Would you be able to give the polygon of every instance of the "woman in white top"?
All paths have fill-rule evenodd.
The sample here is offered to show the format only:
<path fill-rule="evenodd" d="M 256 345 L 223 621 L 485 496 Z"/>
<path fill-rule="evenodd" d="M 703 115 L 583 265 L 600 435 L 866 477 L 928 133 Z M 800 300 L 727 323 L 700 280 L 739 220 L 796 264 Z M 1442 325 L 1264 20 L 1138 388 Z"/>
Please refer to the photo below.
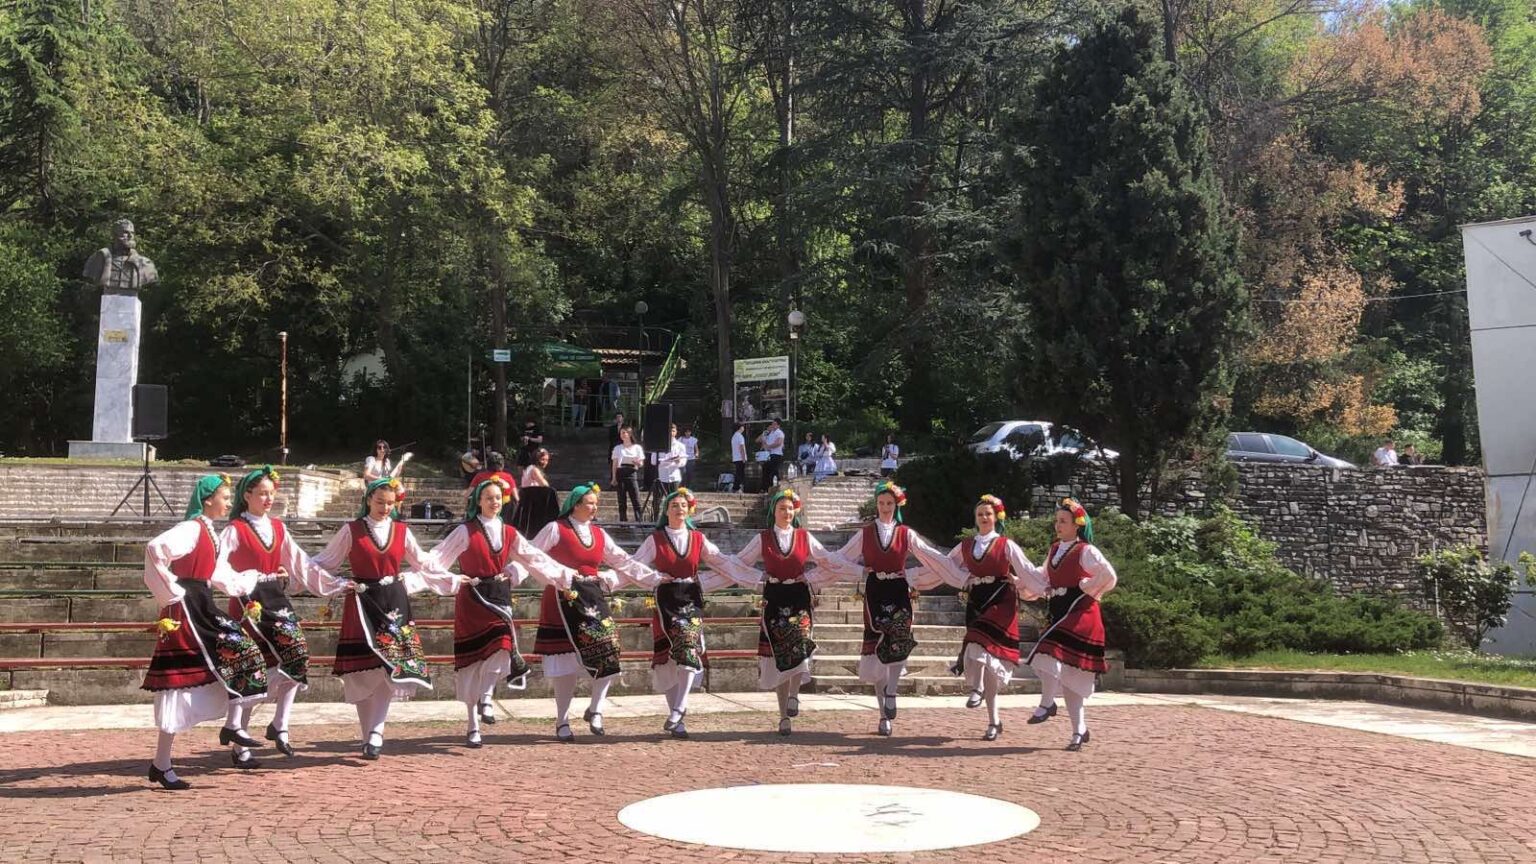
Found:
<path fill-rule="evenodd" d="M 626 503 L 632 503 L 637 520 L 643 518 L 638 491 L 637 474 L 644 465 L 645 452 L 642 446 L 633 440 L 633 428 L 625 427 L 620 430 L 620 443 L 612 449 L 610 460 L 611 465 L 610 480 L 617 490 L 620 522 L 629 521 Z"/>
<path fill-rule="evenodd" d="M 230 478 L 207 474 L 195 484 L 183 521 L 150 541 L 145 550 L 144 582 L 163 607 L 155 628 L 159 637 L 141 688 L 154 692 L 154 714 L 159 733 L 157 749 L 147 779 L 173 791 L 191 787 L 176 776 L 170 761 L 175 735 L 201 722 L 221 717 L 239 719 L 241 706 L 264 700 L 268 685 L 263 657 L 258 647 L 242 629 L 240 621 L 226 617 L 212 601 L 212 587 L 231 595 L 250 593 L 257 578 L 221 567 L 217 537 L 212 520 L 226 516 L 231 506 Z M 245 730 L 227 723 L 219 732 L 220 744 L 246 748 L 260 746 Z"/>
<path fill-rule="evenodd" d="M 703 674 L 706 652 L 702 623 L 704 608 L 703 593 L 736 584 L 754 587 L 762 581 L 754 570 L 725 555 L 694 526 L 692 520 L 697 504 L 692 492 L 683 486 L 665 497 L 655 532 L 645 539 L 633 557 L 635 561 L 654 568 L 662 577 L 648 603 L 655 609 L 652 619 L 652 679 L 654 688 L 665 695 L 669 713 L 662 730 L 679 739 L 689 738 L 684 722 L 688 696 L 695 681 Z"/>
<path fill-rule="evenodd" d="M 392 476 L 393 472 L 393 464 L 389 458 L 390 450 L 389 444 L 385 440 L 379 439 L 375 444 L 374 453 L 365 458 L 363 473 L 363 479 L 366 484 L 382 478 Z"/>
<path fill-rule="evenodd" d="M 819 445 L 816 451 L 816 461 L 813 478 L 817 481 L 836 474 L 838 469 L 835 459 L 836 447 L 828 435 L 823 434 Z"/>
<path fill-rule="evenodd" d="M 325 549 L 313 558 L 313 562 L 334 577 L 345 562 L 351 576 L 321 592 L 329 596 L 348 590 L 332 673 L 342 677 L 343 700 L 356 706 L 364 742 L 362 757 L 370 761 L 379 759 L 384 741 L 383 732 L 392 700 L 409 698 L 417 689 L 431 689 L 430 676 L 408 596 L 426 589 L 443 596 L 453 595 L 467 578 L 442 571 L 422 548 L 408 526 L 395 520 L 395 509 L 403 493 L 399 479 L 381 478 L 366 485 L 357 519 L 342 525 Z"/>
<path fill-rule="evenodd" d="M 603 702 L 612 683 L 620 674 L 621 644 L 616 625 L 610 613 L 608 592 L 629 584 L 651 589 L 660 579 L 659 573 L 633 559 L 595 521 L 600 489 L 594 481 L 575 486 L 562 506 L 560 517 L 544 528 L 532 542 L 560 564 L 581 574 L 564 590 L 547 585 L 542 596 L 534 650 L 542 656 L 543 675 L 551 682 L 556 698 L 556 738 L 564 743 L 575 740 L 566 717 L 581 675 L 592 680 L 591 702 L 583 717 L 594 735 L 605 735 L 602 719 Z"/>
<path fill-rule="evenodd" d="M 877 484 L 875 495 L 876 519 L 857 532 L 837 554 L 847 562 L 860 562 L 863 571 L 864 629 L 858 673 L 860 678 L 873 686 L 882 714 L 877 731 L 882 736 L 892 735 L 892 722 L 897 715 L 896 697 L 900 679 L 906 674 L 907 660 L 917 645 L 913 630 L 917 592 L 947 582 L 961 585 L 968 577 L 941 551 L 903 523 L 900 509 L 907 499 L 904 490 L 887 480 Z M 920 566 L 908 570 L 906 563 L 910 557 L 916 558 Z"/>
<path fill-rule="evenodd" d="M 550 485 L 547 474 L 550 458 L 549 450 L 541 447 L 535 454 L 534 460 L 523 472 L 520 480 L 519 503 L 514 520 L 518 531 L 528 537 L 536 536 L 543 528 L 557 517 L 560 505 L 556 492 Z"/>
<path fill-rule="evenodd" d="M 779 734 L 791 735 L 791 718 L 799 716 L 799 689 L 811 680 L 811 660 L 817 647 L 813 639 L 813 591 L 828 583 L 857 577 L 860 571 L 823 547 L 812 534 L 800 526 L 801 500 L 792 488 L 781 488 L 768 501 L 773 525 L 752 538 L 736 557 L 742 566 L 762 562 L 762 616 L 758 642 L 760 690 L 776 690 L 780 711 Z M 739 584 L 747 585 L 746 579 L 738 579 Z"/>
<path fill-rule="evenodd" d="M 540 585 L 568 586 L 576 572 L 553 561 L 513 527 L 504 523 L 499 513 L 510 497 L 510 484 L 497 475 L 481 482 L 472 489 L 465 505 L 470 515 L 432 550 L 433 568 L 445 571 L 457 564 L 470 583 L 457 593 L 454 620 L 455 681 L 457 698 L 466 706 L 469 715 L 465 744 L 472 749 L 482 746 L 480 723 L 495 723 L 492 701 L 496 684 L 504 680 L 513 689 L 524 689 L 530 667 L 520 654 L 510 590 L 528 578 Z"/>
<path fill-rule="evenodd" d="M 881 477 L 888 477 L 895 473 L 898 466 L 898 461 L 900 454 L 900 448 L 895 442 L 894 435 L 888 433 L 886 442 L 882 449 L 880 467 Z"/>

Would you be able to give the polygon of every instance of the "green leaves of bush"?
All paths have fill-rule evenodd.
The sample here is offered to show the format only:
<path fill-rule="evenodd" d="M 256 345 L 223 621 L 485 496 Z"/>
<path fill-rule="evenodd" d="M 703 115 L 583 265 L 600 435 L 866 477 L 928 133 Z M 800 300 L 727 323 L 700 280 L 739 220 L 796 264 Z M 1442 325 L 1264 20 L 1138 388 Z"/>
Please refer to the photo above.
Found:
<path fill-rule="evenodd" d="M 1506 562 L 1489 563 L 1478 546 L 1462 545 L 1438 550 L 1417 558 L 1419 573 L 1427 595 L 1437 605 L 1457 636 L 1469 649 L 1478 650 L 1489 631 L 1505 623 L 1516 580 L 1516 568 Z M 1521 553 L 1520 561 L 1529 578 L 1536 561 L 1529 553 Z"/>

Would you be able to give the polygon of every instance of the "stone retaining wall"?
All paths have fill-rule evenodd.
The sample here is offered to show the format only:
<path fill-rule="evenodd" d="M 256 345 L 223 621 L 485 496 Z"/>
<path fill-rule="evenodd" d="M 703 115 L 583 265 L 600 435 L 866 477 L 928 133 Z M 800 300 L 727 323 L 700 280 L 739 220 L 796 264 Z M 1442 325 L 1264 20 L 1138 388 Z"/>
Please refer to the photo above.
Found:
<path fill-rule="evenodd" d="M 1487 546 L 1485 478 L 1481 469 L 1427 466 L 1386 470 L 1325 468 L 1248 463 L 1235 465 L 1239 481 L 1235 495 L 1226 498 L 1206 488 L 1199 474 L 1187 472 L 1159 492 L 1155 510 L 1166 515 L 1206 513 L 1214 502 L 1223 501 L 1240 516 L 1255 525 L 1261 536 L 1276 544 L 1279 560 L 1298 572 L 1329 579 L 1343 592 L 1419 594 L 1413 559 L 1437 547 L 1469 543 Z M 1034 515 L 1044 515 L 1063 495 L 1077 495 L 1092 510 L 1119 504 L 1113 476 L 1102 466 L 1084 463 L 1074 473 L 1071 484 L 1036 489 L 1032 502 Z"/>
<path fill-rule="evenodd" d="M 109 466 L 60 463 L 0 463 L 0 520 L 105 518 L 142 476 L 142 466 Z M 328 472 L 289 468 L 279 470 L 284 488 L 276 509 L 277 515 L 289 518 L 312 518 L 320 514 L 326 503 L 343 492 L 344 478 Z M 222 470 L 237 478 L 245 469 L 218 469 L 185 465 L 163 465 L 151 463 L 152 477 L 174 511 L 174 518 L 180 518 L 198 476 Z M 120 517 L 142 514 L 143 498 L 137 491 L 119 513 Z M 152 489 L 150 496 L 152 515 L 166 517 L 166 507 Z"/>

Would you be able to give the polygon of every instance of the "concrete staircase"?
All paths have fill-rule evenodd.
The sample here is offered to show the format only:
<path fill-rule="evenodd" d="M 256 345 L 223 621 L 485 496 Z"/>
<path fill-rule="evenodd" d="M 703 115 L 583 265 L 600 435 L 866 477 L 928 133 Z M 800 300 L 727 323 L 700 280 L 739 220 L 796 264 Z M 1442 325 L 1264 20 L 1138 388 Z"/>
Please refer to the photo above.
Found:
<path fill-rule="evenodd" d="M 878 479 L 869 477 L 831 476 L 813 485 L 809 479 L 797 479 L 793 485 L 805 501 L 805 510 L 802 519 L 806 527 L 819 530 L 841 528 L 854 525 L 860 522 L 859 507 L 872 498 Z"/>

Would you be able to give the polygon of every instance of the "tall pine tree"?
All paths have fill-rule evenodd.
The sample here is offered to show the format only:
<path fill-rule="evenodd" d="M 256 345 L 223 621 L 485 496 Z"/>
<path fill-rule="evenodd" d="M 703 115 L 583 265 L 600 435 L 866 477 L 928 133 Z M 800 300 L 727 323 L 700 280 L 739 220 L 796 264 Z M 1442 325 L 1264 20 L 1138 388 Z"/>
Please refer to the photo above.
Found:
<path fill-rule="evenodd" d="M 1161 38 L 1132 6 L 1094 25 L 1082 39 L 1061 49 L 1035 90 L 1034 110 L 1023 113 L 1009 170 L 1020 193 L 1020 209 L 1007 248 L 1038 343 L 1024 347 L 1021 384 L 1027 403 L 1119 450 L 1118 481 L 1123 510 L 1135 518 L 1141 511 L 1141 489 L 1177 448 L 1194 440 L 1224 413 L 1231 386 L 1230 364 L 1246 321 L 1246 300 L 1236 265 L 1236 233 L 1226 213 L 1208 152 L 1207 130 L 1200 110 L 1161 53 Z"/>

